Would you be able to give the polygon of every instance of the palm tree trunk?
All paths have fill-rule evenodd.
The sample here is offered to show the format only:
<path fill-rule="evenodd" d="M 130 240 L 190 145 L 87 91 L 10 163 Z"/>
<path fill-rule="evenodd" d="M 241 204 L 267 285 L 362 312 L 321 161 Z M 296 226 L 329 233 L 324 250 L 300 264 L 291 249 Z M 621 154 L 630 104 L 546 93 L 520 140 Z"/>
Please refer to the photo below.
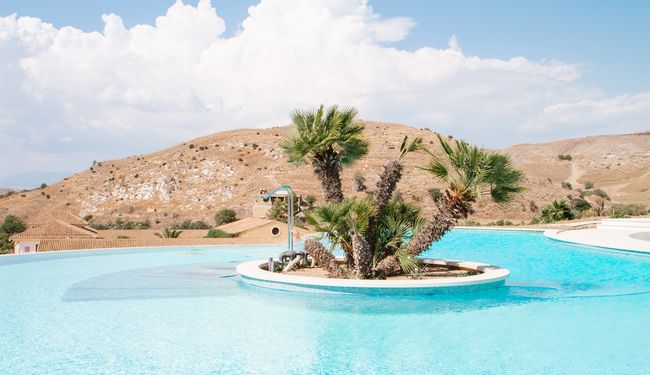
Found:
<path fill-rule="evenodd" d="M 354 256 L 352 243 L 352 239 L 350 238 L 346 240 L 339 244 L 345 255 L 346 264 L 347 264 L 350 269 L 354 269 Z"/>
<path fill-rule="evenodd" d="M 339 278 L 343 276 L 344 272 L 336 260 L 333 254 L 326 249 L 319 241 L 313 240 L 305 240 L 304 250 L 311 256 L 315 266 L 324 268 L 328 272 L 329 276 Z"/>
<path fill-rule="evenodd" d="M 373 209 L 366 232 L 366 237 L 370 247 L 374 251 L 376 247 L 381 218 L 381 213 L 392 198 L 397 185 L 402 176 L 403 170 L 403 166 L 401 162 L 397 160 L 393 160 L 386 163 L 380 176 L 374 192 Z"/>
<path fill-rule="evenodd" d="M 452 196 L 449 191 L 445 191 L 441 198 L 438 212 L 427 222 L 409 242 L 405 250 L 405 253 L 414 257 L 418 256 L 429 248 L 431 244 L 437 241 L 441 238 L 457 224 L 458 220 L 466 218 L 472 211 L 471 202 Z M 379 276 L 384 277 L 401 274 L 401 267 L 398 260 L 395 256 L 389 256 L 380 261 L 375 268 L 375 273 Z"/>
<path fill-rule="evenodd" d="M 325 201 L 329 203 L 337 203 L 343 201 L 343 196 L 342 185 L 340 176 L 341 168 L 340 162 L 337 156 L 329 152 L 322 158 L 317 158 L 313 159 L 312 164 L 314 173 L 320 181 Z"/>
<path fill-rule="evenodd" d="M 354 234 L 352 238 L 353 252 L 355 273 L 357 278 L 362 279 L 366 279 L 370 277 L 372 272 L 372 253 L 370 247 L 368 243 L 364 238 L 357 234 Z"/>
<path fill-rule="evenodd" d="M 399 262 L 395 256 L 388 256 L 380 261 L 376 266 L 374 271 L 377 277 L 384 278 L 391 276 L 400 274 L 402 271 L 401 266 Z"/>
<path fill-rule="evenodd" d="M 441 238 L 457 224 L 458 220 L 466 218 L 471 212 L 471 202 L 452 196 L 449 191 L 445 191 L 441 200 L 438 212 L 431 218 L 409 242 L 405 251 L 409 255 L 414 256 L 418 256 L 430 247 L 432 243 L 436 242 Z"/>

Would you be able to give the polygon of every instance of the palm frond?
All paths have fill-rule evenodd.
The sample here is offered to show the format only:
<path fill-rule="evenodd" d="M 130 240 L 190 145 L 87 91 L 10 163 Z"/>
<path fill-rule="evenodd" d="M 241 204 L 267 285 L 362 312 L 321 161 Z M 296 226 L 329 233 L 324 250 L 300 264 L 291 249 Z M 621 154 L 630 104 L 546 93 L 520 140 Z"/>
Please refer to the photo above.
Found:
<path fill-rule="evenodd" d="M 398 250 L 395 255 L 401 267 L 405 274 L 413 274 L 417 272 L 421 267 L 421 262 L 416 258 L 405 253 L 404 251 Z"/>
<path fill-rule="evenodd" d="M 354 233 L 361 234 L 366 231 L 368 224 L 369 218 L 372 212 L 372 207 L 368 198 L 361 200 L 354 198 L 349 198 L 337 203 L 331 203 L 318 207 L 306 214 L 307 223 L 313 226 L 315 231 L 326 234 L 330 241 L 333 249 L 337 244 L 343 247 L 351 244 L 351 238 Z"/>
<path fill-rule="evenodd" d="M 292 112 L 291 117 L 293 127 L 289 136 L 280 143 L 289 162 L 296 164 L 302 164 L 309 160 L 323 158 L 330 151 L 334 151 L 337 155 L 339 162 L 343 165 L 351 164 L 368 153 L 368 141 L 363 135 L 364 126 L 362 122 L 356 120 L 358 113 L 355 108 L 340 108 L 336 105 L 326 108 L 322 105 L 315 109 L 307 110 L 296 110 Z"/>
<path fill-rule="evenodd" d="M 417 137 L 409 142 L 408 136 L 405 136 L 400 147 L 400 151 L 397 160 L 401 160 L 406 154 L 417 151 L 422 147 L 423 141 L 422 137 Z"/>
<path fill-rule="evenodd" d="M 440 158 L 436 156 L 432 158 L 432 159 L 425 167 L 421 167 L 421 169 L 425 170 L 431 173 L 433 176 L 442 181 L 447 181 L 449 176 L 449 168 L 447 164 Z"/>
<path fill-rule="evenodd" d="M 438 156 L 429 150 L 427 151 L 431 156 L 430 162 L 423 168 L 439 180 L 446 183 L 449 191 L 455 196 L 470 202 L 481 198 L 485 192 L 489 192 L 490 198 L 497 203 L 504 204 L 511 202 L 513 198 L 524 190 L 520 185 L 523 178 L 523 173 L 513 168 L 510 158 L 506 155 L 495 152 L 491 152 L 475 146 L 461 140 L 457 140 L 452 143 L 447 141 L 438 135 L 439 142 L 443 152 L 443 156 Z"/>

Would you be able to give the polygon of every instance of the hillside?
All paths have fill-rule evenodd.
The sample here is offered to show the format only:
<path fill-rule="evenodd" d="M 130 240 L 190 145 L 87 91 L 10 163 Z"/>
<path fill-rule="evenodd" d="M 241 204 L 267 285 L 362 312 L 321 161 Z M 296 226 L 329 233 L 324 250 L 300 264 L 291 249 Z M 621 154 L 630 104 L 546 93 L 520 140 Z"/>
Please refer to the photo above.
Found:
<path fill-rule="evenodd" d="M 18 193 L 0 200 L 0 218 L 12 212 L 27 219 L 46 211 L 66 209 L 83 216 L 92 215 L 94 222 L 104 222 L 120 217 L 126 220 L 150 220 L 154 226 L 170 225 L 186 219 L 211 221 L 215 212 L 222 207 L 234 208 L 242 216 L 250 215 L 254 198 L 262 188 L 270 189 L 282 184 L 289 184 L 301 195 L 313 194 L 321 201 L 320 187 L 309 166 L 296 167 L 286 163 L 278 143 L 288 133 L 288 128 L 244 129 L 219 133 L 200 138 L 151 154 L 101 162 L 84 171 L 44 188 Z M 514 203 L 505 208 L 481 201 L 472 220 L 485 221 L 504 219 L 520 222 L 530 220 L 534 214 L 530 209 L 530 200 L 540 207 L 551 201 L 575 192 L 562 188 L 561 182 L 568 181 L 576 187 L 588 181 L 608 192 L 615 202 L 648 204 L 650 200 L 650 134 L 637 134 L 580 138 L 544 144 L 527 144 L 514 146 L 504 150 L 512 156 L 514 163 L 526 173 L 526 192 Z M 357 170 L 367 176 L 366 185 L 372 189 L 385 160 L 394 157 L 404 136 L 422 136 L 431 147 L 438 145 L 433 132 L 396 124 L 366 122 L 366 134 L 371 143 L 370 155 L 343 172 L 344 189 L 348 195 L 354 194 L 352 177 Z M 426 162 L 425 154 L 407 156 L 407 171 L 398 189 L 405 199 L 418 201 L 432 205 L 426 190 L 438 184 L 430 177 L 415 167 Z M 572 161 L 558 160 L 558 154 L 571 155 Z"/>

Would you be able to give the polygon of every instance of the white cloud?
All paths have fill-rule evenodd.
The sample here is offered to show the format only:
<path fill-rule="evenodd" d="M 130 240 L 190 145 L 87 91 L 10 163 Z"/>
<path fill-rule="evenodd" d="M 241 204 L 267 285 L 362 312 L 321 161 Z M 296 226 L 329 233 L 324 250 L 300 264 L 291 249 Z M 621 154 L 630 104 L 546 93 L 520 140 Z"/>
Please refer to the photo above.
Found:
<path fill-rule="evenodd" d="M 391 43 L 406 38 L 415 21 L 406 17 L 382 18 L 363 0 L 264 0 L 249 9 L 249 15 L 235 36 L 224 38 L 225 24 L 209 1 L 203 0 L 195 7 L 177 2 L 152 25 L 139 25 L 127 30 L 118 15 L 104 15 L 104 31 L 87 33 L 72 27 L 56 28 L 35 18 L 10 16 L 0 17 L 0 164 L 0 174 L 36 169 L 84 168 L 90 161 L 149 151 L 210 132 L 239 127 L 255 127 L 285 124 L 292 108 L 337 103 L 357 106 L 364 118 L 425 126 L 490 146 L 601 132 L 626 132 L 647 128 L 650 92 L 607 98 L 601 92 L 582 88 L 578 66 L 553 60 L 537 62 L 521 57 L 503 60 L 466 55 L 453 35 L 447 48 L 423 47 L 415 51 L 398 50 Z"/>

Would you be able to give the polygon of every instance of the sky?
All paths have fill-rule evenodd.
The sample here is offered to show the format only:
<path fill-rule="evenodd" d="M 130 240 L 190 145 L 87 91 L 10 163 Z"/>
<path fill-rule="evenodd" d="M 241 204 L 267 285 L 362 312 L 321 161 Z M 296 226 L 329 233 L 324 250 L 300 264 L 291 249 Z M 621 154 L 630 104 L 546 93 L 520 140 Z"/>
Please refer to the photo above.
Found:
<path fill-rule="evenodd" d="M 519 1 L 263 0 L 259 1 L 87 0 L 1 0 L 0 11 L 0 176 L 35 170 L 71 172 L 87 168 L 93 161 L 142 154 L 221 130 L 286 125 L 293 108 L 308 108 L 323 103 L 355 106 L 363 119 L 404 123 L 416 127 L 426 127 L 488 147 L 503 147 L 522 142 L 539 142 L 588 135 L 622 133 L 650 130 L 650 105 L 650 1 Z"/>

